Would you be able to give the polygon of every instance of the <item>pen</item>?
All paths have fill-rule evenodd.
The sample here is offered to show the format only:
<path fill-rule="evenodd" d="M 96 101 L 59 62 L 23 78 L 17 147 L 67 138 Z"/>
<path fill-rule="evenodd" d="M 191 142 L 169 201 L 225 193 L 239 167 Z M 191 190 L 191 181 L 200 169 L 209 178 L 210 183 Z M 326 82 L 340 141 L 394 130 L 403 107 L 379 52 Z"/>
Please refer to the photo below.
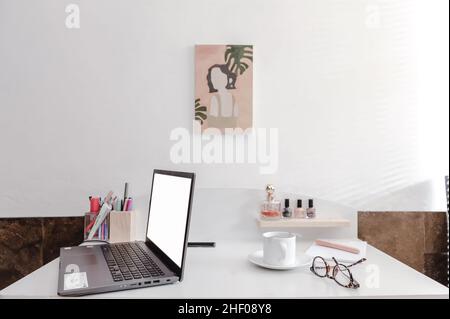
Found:
<path fill-rule="evenodd" d="M 188 242 L 188 247 L 215 247 L 216 245 L 216 243 L 214 242 Z"/>
<path fill-rule="evenodd" d="M 130 211 L 133 210 L 133 200 L 130 196 L 127 200 L 127 204 L 126 211 Z"/>
<path fill-rule="evenodd" d="M 124 188 L 124 194 L 123 199 L 124 201 L 122 209 L 123 210 L 125 211 L 126 210 L 125 208 L 126 200 L 128 197 L 128 186 L 129 186 L 127 182 L 126 181 Z"/>
<path fill-rule="evenodd" d="M 121 209 L 121 200 L 117 198 L 116 198 L 113 203 L 113 209 L 116 211 L 120 211 Z"/>

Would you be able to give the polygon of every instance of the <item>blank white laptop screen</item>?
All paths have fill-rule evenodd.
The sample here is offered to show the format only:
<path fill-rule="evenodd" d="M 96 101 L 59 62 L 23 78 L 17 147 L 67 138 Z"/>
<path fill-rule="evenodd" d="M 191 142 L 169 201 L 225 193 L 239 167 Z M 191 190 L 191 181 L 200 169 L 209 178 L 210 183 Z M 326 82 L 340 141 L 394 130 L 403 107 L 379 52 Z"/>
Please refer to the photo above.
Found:
<path fill-rule="evenodd" d="M 181 268 L 185 236 L 190 193 L 192 180 L 188 178 L 167 175 L 155 173 L 153 182 L 148 225 L 147 232 L 147 237 L 155 244 L 174 262 Z"/>

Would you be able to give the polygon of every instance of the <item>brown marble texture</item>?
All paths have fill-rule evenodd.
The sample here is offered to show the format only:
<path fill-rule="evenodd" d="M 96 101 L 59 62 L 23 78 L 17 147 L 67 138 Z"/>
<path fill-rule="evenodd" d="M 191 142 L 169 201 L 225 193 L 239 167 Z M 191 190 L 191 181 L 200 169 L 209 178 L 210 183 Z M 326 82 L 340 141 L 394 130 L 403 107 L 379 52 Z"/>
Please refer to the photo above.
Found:
<path fill-rule="evenodd" d="M 43 265 L 59 256 L 59 248 L 63 246 L 71 246 L 80 244 L 83 239 L 82 233 L 83 229 L 83 217 L 56 217 L 52 218 L 0 218 L 0 290 L 25 276 Z"/>
<path fill-rule="evenodd" d="M 428 276 L 445 285 L 449 284 L 448 283 L 447 266 L 447 261 L 448 255 L 445 253 L 425 253 L 424 273 Z"/>
<path fill-rule="evenodd" d="M 59 257 L 59 251 L 60 247 L 73 246 L 79 245 L 83 240 L 84 219 L 81 217 L 63 217 L 59 218 L 43 218 L 43 230 L 42 253 L 43 263 L 45 264 Z"/>
<path fill-rule="evenodd" d="M 406 264 L 443 284 L 448 285 L 447 268 L 447 258 L 448 254 L 447 245 L 447 225 L 446 212 L 358 212 L 358 237 Z"/>
<path fill-rule="evenodd" d="M 42 235 L 42 222 L 38 219 L 20 219 L 13 218 L 9 219 L 0 219 L 0 289 L 38 268 L 42 265 L 42 253 L 41 249 Z"/>
<path fill-rule="evenodd" d="M 425 221 L 425 253 L 441 253 L 447 251 L 447 219 L 445 213 L 430 213 L 424 215 Z"/>

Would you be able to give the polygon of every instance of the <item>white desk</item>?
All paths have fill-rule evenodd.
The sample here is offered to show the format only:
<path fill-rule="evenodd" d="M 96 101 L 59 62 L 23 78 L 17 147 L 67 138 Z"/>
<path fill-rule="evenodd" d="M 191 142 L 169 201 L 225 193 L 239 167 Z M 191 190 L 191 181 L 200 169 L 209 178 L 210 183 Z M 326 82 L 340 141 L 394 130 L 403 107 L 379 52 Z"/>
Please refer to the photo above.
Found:
<path fill-rule="evenodd" d="M 219 241 L 216 248 L 189 248 L 186 261 L 185 278 L 183 282 L 171 285 L 132 290 L 88 296 L 88 298 L 115 298 L 119 297 L 130 298 L 337 298 L 344 297 L 363 298 L 370 297 L 385 298 L 389 297 L 402 298 L 449 298 L 449 289 L 371 246 L 367 250 L 367 259 L 365 263 L 352 268 L 355 279 L 359 281 L 361 285 L 359 289 L 353 290 L 340 287 L 333 280 L 316 277 L 307 268 L 285 271 L 276 271 L 260 268 L 250 263 L 246 258 L 249 253 L 261 247 L 259 241 L 243 241 L 237 242 Z M 0 291 L 0 296 L 4 298 L 25 297 L 33 297 L 52 298 L 56 297 L 58 268 L 58 258 L 15 283 Z M 379 272 L 379 287 L 370 287 L 370 279 Z M 300 242 L 298 246 L 299 251 L 303 251 L 311 244 L 307 242 Z"/>

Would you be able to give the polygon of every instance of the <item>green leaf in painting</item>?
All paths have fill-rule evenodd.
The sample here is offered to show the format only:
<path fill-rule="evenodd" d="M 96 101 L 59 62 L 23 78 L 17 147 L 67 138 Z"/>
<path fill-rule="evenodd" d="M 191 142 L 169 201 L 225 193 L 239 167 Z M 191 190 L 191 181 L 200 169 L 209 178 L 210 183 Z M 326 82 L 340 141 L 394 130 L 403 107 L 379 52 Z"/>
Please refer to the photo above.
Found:
<path fill-rule="evenodd" d="M 204 106 L 200 106 L 196 108 L 195 111 L 198 112 L 206 112 L 207 108 Z"/>
<path fill-rule="evenodd" d="M 195 98 L 195 109 L 194 107 L 195 113 L 195 120 L 200 121 L 200 122 L 203 126 L 203 120 L 206 120 L 207 116 L 207 110 L 206 106 L 201 105 L 201 99 L 197 98 L 196 100 Z"/>
<path fill-rule="evenodd" d="M 241 75 L 249 68 L 249 64 L 244 62 L 246 59 L 249 63 L 253 63 L 253 46 L 245 45 L 228 45 L 226 49 L 224 54 L 225 62 L 229 70 L 233 73 L 237 75 Z"/>
<path fill-rule="evenodd" d="M 200 118 L 204 120 L 205 120 L 207 116 L 205 116 L 207 115 L 201 112 L 197 112 L 196 111 L 195 116 Z"/>

